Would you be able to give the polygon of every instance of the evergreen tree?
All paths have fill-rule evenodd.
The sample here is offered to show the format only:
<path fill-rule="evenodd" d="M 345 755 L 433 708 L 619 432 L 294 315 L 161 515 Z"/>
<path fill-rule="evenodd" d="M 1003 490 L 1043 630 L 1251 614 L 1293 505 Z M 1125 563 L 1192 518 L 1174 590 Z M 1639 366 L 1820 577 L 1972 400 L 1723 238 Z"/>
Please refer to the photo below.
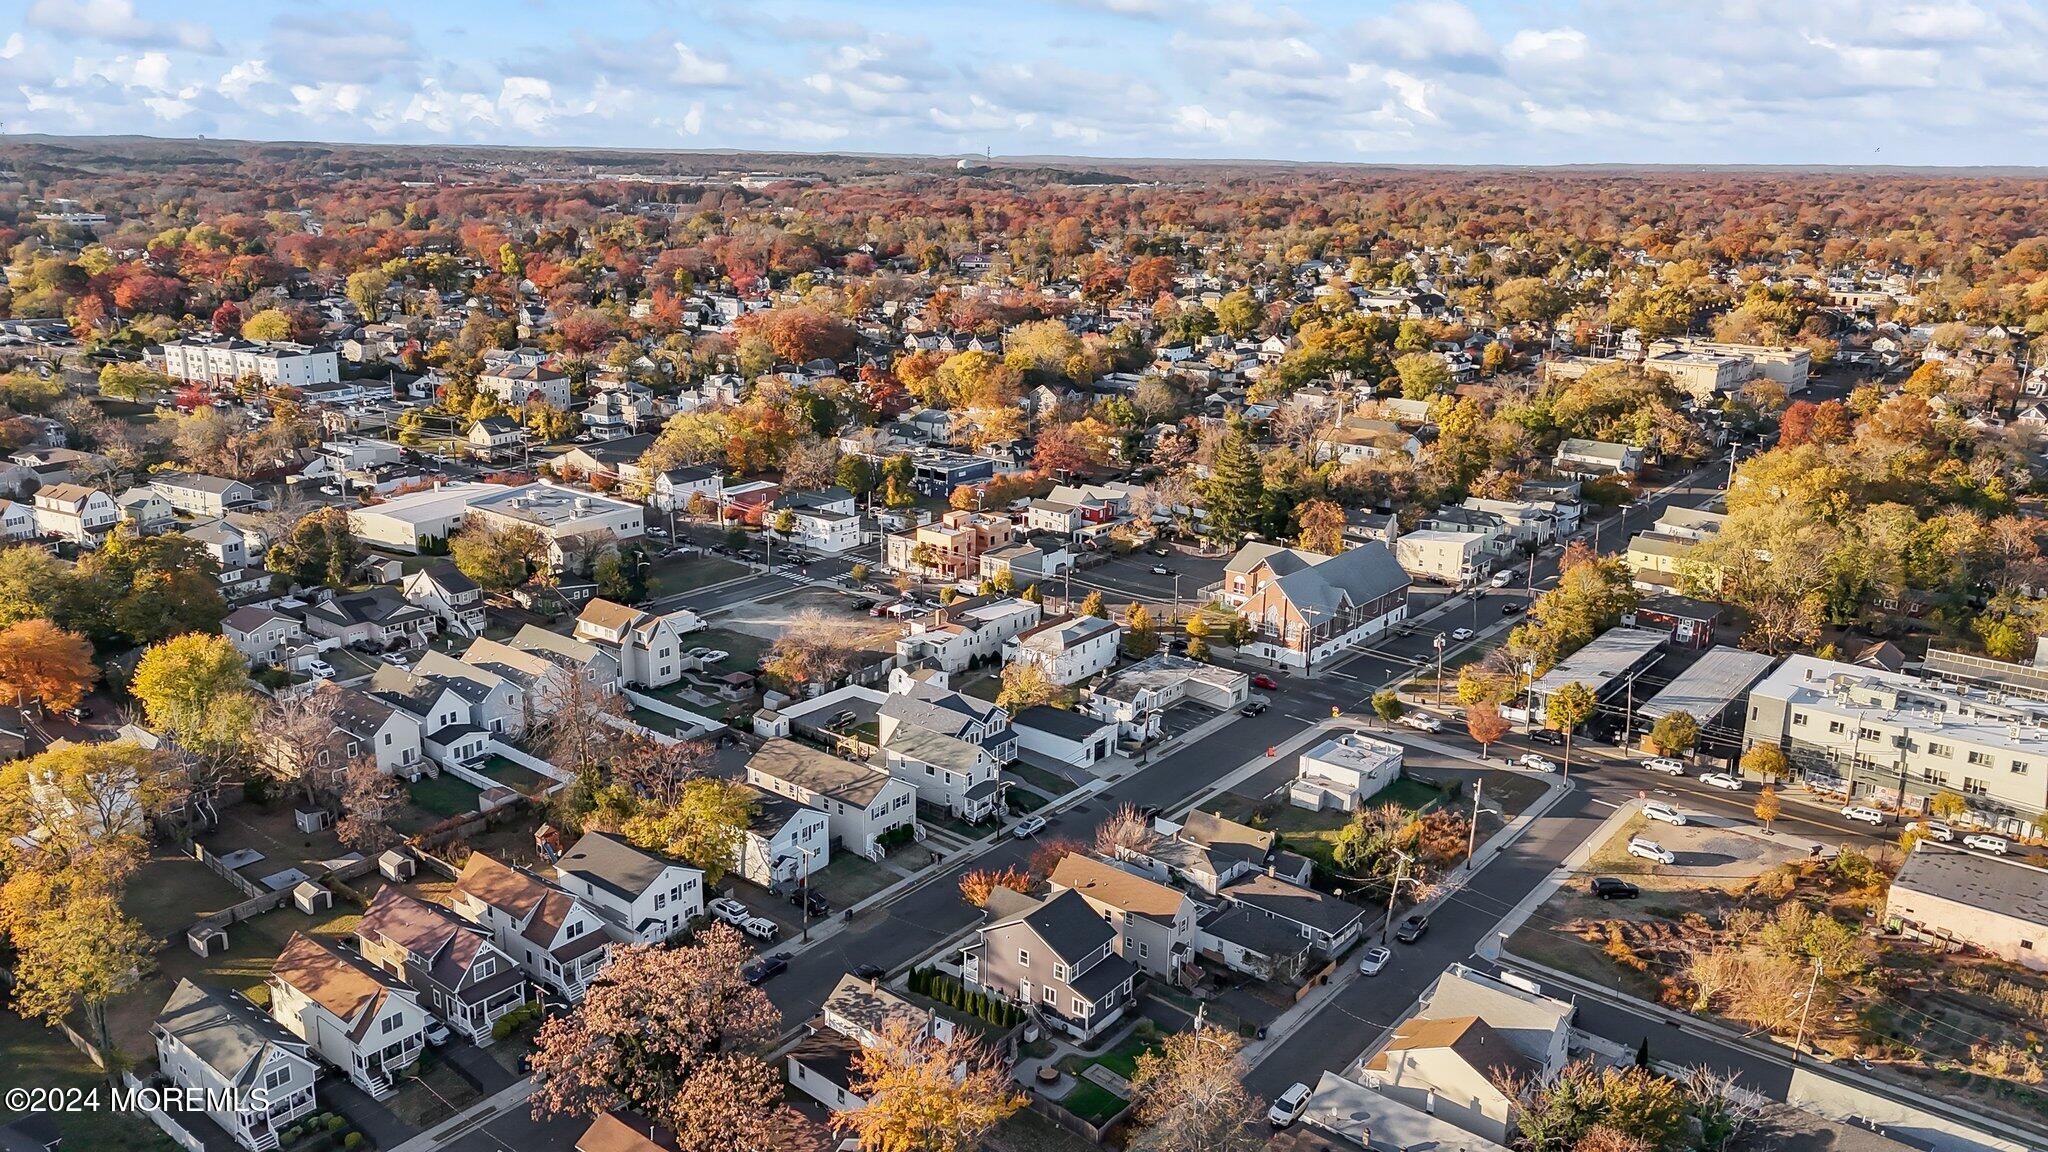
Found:
<path fill-rule="evenodd" d="M 1210 535 L 1235 543 L 1258 527 L 1262 508 L 1263 489 L 1262 468 L 1245 427 L 1241 421 L 1233 423 L 1218 449 L 1211 476 L 1202 489 Z"/>

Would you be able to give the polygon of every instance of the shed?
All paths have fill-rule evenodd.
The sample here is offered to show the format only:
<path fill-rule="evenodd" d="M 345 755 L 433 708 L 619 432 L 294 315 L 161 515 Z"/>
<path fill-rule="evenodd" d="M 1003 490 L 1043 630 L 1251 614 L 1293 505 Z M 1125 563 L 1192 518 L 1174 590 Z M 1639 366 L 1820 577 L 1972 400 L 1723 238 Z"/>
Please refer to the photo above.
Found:
<path fill-rule="evenodd" d="M 292 890 L 292 902 L 299 911 L 308 915 L 316 915 L 331 908 L 333 903 L 333 894 L 329 889 L 318 883 L 309 880 L 298 883 Z"/>

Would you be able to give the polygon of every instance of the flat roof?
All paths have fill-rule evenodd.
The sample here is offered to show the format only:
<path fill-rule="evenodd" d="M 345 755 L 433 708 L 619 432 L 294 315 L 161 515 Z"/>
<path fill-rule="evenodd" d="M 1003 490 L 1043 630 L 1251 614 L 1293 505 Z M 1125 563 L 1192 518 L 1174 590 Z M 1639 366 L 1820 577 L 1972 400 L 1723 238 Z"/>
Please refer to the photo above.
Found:
<path fill-rule="evenodd" d="M 1667 632 L 1616 626 L 1609 630 L 1554 667 L 1530 686 L 1531 693 L 1545 697 L 1573 682 L 1583 683 L 1598 695 L 1611 683 L 1635 670 L 1658 652 L 1669 638 Z"/>
<path fill-rule="evenodd" d="M 1892 886 L 2038 925 L 2048 925 L 2048 870 L 1979 853 L 1960 851 L 1921 841 L 1905 859 Z"/>
<path fill-rule="evenodd" d="M 1749 689 L 1769 671 L 1777 658 L 1770 655 L 1721 646 L 1709 650 L 1638 709 L 1640 715 L 1654 720 L 1677 712 L 1687 713 L 1703 723 L 1712 719 L 1747 693 Z"/>

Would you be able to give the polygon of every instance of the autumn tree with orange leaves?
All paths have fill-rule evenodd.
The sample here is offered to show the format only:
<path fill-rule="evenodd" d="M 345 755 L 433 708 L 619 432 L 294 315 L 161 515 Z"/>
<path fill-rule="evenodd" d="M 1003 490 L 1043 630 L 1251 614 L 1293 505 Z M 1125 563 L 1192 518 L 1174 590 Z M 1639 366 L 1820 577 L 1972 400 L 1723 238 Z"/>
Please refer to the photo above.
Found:
<path fill-rule="evenodd" d="M 33 700 L 59 712 L 77 705 L 98 677 L 89 642 L 80 634 L 66 631 L 44 619 L 30 618 L 0 630 L 0 703 L 15 704 Z"/>
<path fill-rule="evenodd" d="M 923 1021 L 897 1017 L 883 1025 L 877 1043 L 864 1046 L 855 1059 L 851 1093 L 866 1102 L 862 1107 L 832 1113 L 833 1129 L 858 1137 L 861 1147 L 886 1152 L 963 1152 L 980 1147 L 981 1137 L 1026 1104 L 1004 1066 L 991 1049 L 959 1030 L 943 1041 L 927 1033 Z"/>

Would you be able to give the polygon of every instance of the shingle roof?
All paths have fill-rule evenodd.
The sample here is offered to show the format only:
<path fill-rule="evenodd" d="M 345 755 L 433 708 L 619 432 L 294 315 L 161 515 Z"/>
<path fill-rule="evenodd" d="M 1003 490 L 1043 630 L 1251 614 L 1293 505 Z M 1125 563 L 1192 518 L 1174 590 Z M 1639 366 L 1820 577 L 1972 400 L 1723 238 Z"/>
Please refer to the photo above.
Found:
<path fill-rule="evenodd" d="M 682 866 L 654 854 L 643 851 L 607 833 L 592 831 L 584 834 L 556 863 L 558 873 L 575 875 L 597 886 L 627 899 L 636 899 L 658 881 L 668 868 Z"/>
<path fill-rule="evenodd" d="M 172 1036 L 229 1083 L 239 1085 L 252 1078 L 272 1049 L 282 1049 L 303 1057 L 308 1046 L 248 1000 L 229 991 L 202 986 L 181 978 L 155 1021 L 155 1026 Z"/>
<path fill-rule="evenodd" d="M 1173 922 L 1187 904 L 1188 898 L 1179 890 L 1090 857 L 1078 854 L 1069 854 L 1060 860 L 1047 880 L 1053 888 L 1072 890 L 1093 901 L 1162 922 Z"/>
<path fill-rule="evenodd" d="M 748 770 L 866 809 L 894 778 L 870 765 L 853 762 L 790 740 L 777 738 L 768 740 L 747 762 Z"/>

